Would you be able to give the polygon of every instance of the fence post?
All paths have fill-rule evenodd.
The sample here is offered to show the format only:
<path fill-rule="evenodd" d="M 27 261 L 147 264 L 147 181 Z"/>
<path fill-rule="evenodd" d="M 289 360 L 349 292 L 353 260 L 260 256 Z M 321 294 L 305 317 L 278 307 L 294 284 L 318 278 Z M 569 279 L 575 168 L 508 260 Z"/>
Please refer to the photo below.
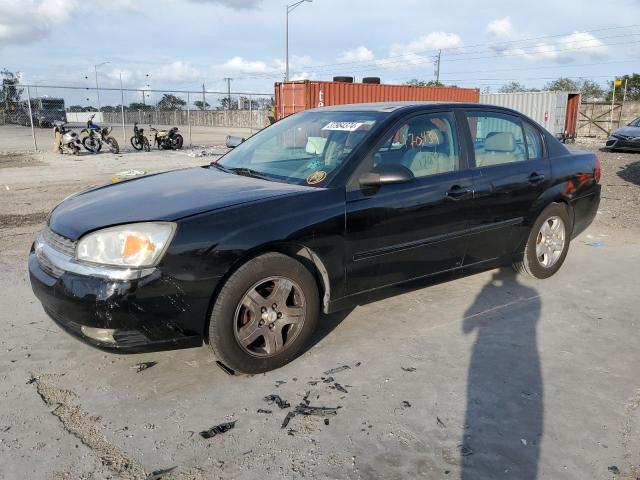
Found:
<path fill-rule="evenodd" d="M 253 122 L 252 103 L 252 95 L 249 95 L 249 119 L 250 137 L 253 133 L 253 127 L 252 122 Z"/>
<path fill-rule="evenodd" d="M 33 140 L 35 152 L 39 151 L 38 150 L 33 121 L 32 107 L 31 104 L 30 88 L 28 85 L 27 90 L 28 103 L 29 109 L 28 107 L 30 123 Z"/>
<path fill-rule="evenodd" d="M 190 148 L 192 147 L 192 143 L 191 124 L 191 117 L 190 112 L 191 114 L 190 103 L 190 92 L 187 92 L 187 120 L 188 124 L 189 140 L 189 144 Z M 203 96 L 204 98 L 204 94 L 203 92 Z"/>
<path fill-rule="evenodd" d="M 122 79 L 122 72 L 120 72 L 120 84 L 121 100 L 121 104 L 122 126 L 123 144 L 123 148 L 125 147 L 126 143 L 125 122 L 124 109 L 124 97 Z"/>

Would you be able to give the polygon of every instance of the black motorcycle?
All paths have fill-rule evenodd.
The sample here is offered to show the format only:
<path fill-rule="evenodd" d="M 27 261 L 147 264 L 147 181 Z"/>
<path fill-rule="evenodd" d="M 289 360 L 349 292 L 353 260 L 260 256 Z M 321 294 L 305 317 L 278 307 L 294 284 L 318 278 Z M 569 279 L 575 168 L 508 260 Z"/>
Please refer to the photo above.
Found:
<path fill-rule="evenodd" d="M 134 136 L 130 140 L 132 145 L 134 149 L 139 151 L 144 149 L 144 151 L 149 152 L 150 150 L 150 143 L 148 139 L 144 134 L 144 128 L 138 128 L 138 124 L 136 121 L 134 124 Z"/>
<path fill-rule="evenodd" d="M 169 130 L 158 130 L 150 126 L 151 131 L 154 132 L 154 143 L 158 149 L 172 149 L 176 150 L 182 148 L 183 143 L 183 139 L 182 135 L 178 133 L 178 128 L 174 127 Z"/>
<path fill-rule="evenodd" d="M 111 127 L 105 127 L 103 128 L 93 123 L 94 113 L 87 122 L 87 127 L 81 132 L 86 135 L 82 139 L 82 144 L 86 150 L 92 153 L 97 153 L 101 150 L 103 142 L 107 144 L 111 152 L 116 154 L 119 153 L 119 146 L 115 138 L 110 136 L 112 129 Z"/>

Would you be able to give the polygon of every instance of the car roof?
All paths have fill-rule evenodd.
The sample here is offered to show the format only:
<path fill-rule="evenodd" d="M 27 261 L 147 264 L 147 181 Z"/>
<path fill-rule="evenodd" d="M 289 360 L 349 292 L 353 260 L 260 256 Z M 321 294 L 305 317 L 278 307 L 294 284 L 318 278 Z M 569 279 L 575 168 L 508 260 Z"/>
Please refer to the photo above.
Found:
<path fill-rule="evenodd" d="M 494 105 L 465 102 L 420 101 L 399 101 L 395 102 L 377 102 L 365 103 L 345 104 L 321 107 L 308 110 L 306 111 L 328 111 L 351 112 L 360 112 L 371 111 L 385 113 L 391 113 L 400 110 L 422 107 L 448 107 L 452 108 L 457 107 L 469 108 L 474 107 L 484 107 L 497 108 L 507 111 L 514 111 L 510 109 Z"/>

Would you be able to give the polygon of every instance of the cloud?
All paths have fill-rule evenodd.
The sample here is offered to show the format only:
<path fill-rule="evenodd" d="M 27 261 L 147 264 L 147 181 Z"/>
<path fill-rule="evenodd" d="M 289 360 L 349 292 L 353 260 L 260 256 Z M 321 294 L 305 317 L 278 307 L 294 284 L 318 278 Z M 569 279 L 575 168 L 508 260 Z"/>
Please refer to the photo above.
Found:
<path fill-rule="evenodd" d="M 188 63 L 180 61 L 176 61 L 170 64 L 162 66 L 156 70 L 152 77 L 154 81 L 165 81 L 171 83 L 187 83 L 201 78 L 201 73 L 195 68 Z"/>
<path fill-rule="evenodd" d="M 225 71 L 231 73 L 247 74 L 264 73 L 269 73 L 273 71 L 273 68 L 269 66 L 263 61 L 249 61 L 240 56 L 236 56 L 226 61 L 221 67 Z"/>
<path fill-rule="evenodd" d="M 262 2 L 262 0 L 190 0 L 191 2 L 196 3 L 218 5 L 229 8 L 239 10 L 245 10 L 254 9 L 258 7 Z"/>
<path fill-rule="evenodd" d="M 406 44 L 401 44 L 397 43 L 392 45 L 389 50 L 390 57 L 397 57 L 386 60 L 380 60 L 378 64 L 382 65 L 392 63 L 395 67 L 399 63 L 403 63 L 407 66 L 412 66 L 432 62 L 429 54 L 433 55 L 437 50 L 458 51 L 462 50 L 463 42 L 460 36 L 454 33 L 446 32 L 431 32 L 412 41 Z"/>
<path fill-rule="evenodd" d="M 49 33 L 50 29 L 69 20 L 72 14 L 77 8 L 79 4 L 79 0 L 0 0 L 0 47 L 10 44 L 25 44 L 35 42 Z"/>
<path fill-rule="evenodd" d="M 535 42 L 529 42 L 525 40 L 535 35 L 524 33 L 517 33 L 514 29 L 509 16 L 489 22 L 486 29 L 494 41 L 490 48 L 499 55 L 512 56 L 520 56 L 529 60 L 546 60 L 559 63 L 568 63 L 574 60 L 576 56 L 587 56 L 593 58 L 600 58 L 606 55 L 608 49 L 601 40 L 589 33 L 577 31 L 569 35 L 560 37 L 554 42 L 539 41 Z"/>
<path fill-rule="evenodd" d="M 363 46 L 359 46 L 351 50 L 344 51 L 337 59 L 341 62 L 369 62 L 374 60 L 375 56 L 373 52 L 367 48 Z"/>

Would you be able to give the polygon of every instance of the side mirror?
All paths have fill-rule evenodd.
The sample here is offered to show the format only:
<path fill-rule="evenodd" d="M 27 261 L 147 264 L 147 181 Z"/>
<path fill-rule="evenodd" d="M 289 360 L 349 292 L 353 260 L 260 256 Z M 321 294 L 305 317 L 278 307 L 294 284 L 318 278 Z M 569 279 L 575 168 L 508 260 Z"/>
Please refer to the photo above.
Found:
<path fill-rule="evenodd" d="M 234 136 L 228 135 L 226 138 L 226 146 L 229 148 L 234 148 L 238 146 L 245 141 L 245 138 Z"/>
<path fill-rule="evenodd" d="M 378 187 L 383 185 L 407 183 L 412 182 L 415 178 L 414 174 L 406 167 L 402 165 L 392 164 L 381 164 L 377 166 L 370 172 L 362 176 L 359 181 L 361 186 L 372 187 Z"/>

